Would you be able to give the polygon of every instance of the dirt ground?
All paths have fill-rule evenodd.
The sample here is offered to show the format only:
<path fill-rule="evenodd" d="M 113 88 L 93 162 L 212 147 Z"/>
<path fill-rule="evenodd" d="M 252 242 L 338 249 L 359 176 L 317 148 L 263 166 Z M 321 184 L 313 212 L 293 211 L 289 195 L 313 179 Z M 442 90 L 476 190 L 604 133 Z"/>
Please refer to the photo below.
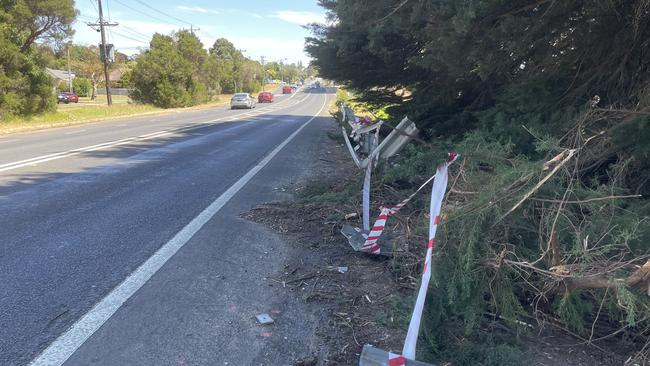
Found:
<path fill-rule="evenodd" d="M 340 232 L 346 214 L 357 213 L 346 222 L 359 226 L 358 205 L 360 198 L 355 197 L 343 205 L 337 205 L 327 202 L 281 202 L 264 204 L 242 215 L 246 219 L 266 225 L 286 238 L 287 242 L 295 246 L 295 256 L 287 263 L 283 272 L 271 279 L 279 289 L 308 303 L 312 303 L 322 310 L 324 322 L 319 325 L 319 335 L 327 346 L 323 353 L 295 361 L 295 365 L 357 365 L 363 344 L 370 344 L 387 351 L 399 352 L 402 347 L 411 310 L 403 308 L 404 300 L 414 296 L 418 280 L 410 276 L 399 277 L 392 269 L 393 261 L 386 257 L 380 257 L 354 252 Z M 608 350 L 586 345 L 582 341 L 552 327 L 545 327 L 541 331 L 535 323 L 534 330 L 524 342 L 527 347 L 525 357 L 529 365 L 623 365 L 626 358 Z M 333 139 L 327 149 L 330 153 L 319 161 L 312 180 L 323 182 L 332 182 L 332 191 L 341 190 L 348 184 L 359 185 L 359 171 L 352 163 L 344 146 Z M 300 192 L 308 181 L 297 186 L 281 188 L 293 192 Z M 452 365 L 443 361 L 440 365 Z"/>

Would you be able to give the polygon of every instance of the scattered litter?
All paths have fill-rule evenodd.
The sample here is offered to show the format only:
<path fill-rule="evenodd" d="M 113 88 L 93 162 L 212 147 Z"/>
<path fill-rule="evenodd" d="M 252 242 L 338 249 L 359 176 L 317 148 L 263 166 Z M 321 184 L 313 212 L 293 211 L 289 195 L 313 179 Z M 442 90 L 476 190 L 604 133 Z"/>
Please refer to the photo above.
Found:
<path fill-rule="evenodd" d="M 259 336 L 267 338 L 272 336 L 272 332 L 263 332 L 259 334 L 261 335 Z"/>
<path fill-rule="evenodd" d="M 257 321 L 261 324 L 264 325 L 270 324 L 274 323 L 274 321 L 269 314 L 264 313 L 256 316 Z"/>
<path fill-rule="evenodd" d="M 357 217 L 357 213 L 349 213 L 344 216 L 345 220 L 347 220 Z"/>
<path fill-rule="evenodd" d="M 348 267 L 346 266 L 342 266 L 344 267 L 339 267 L 337 268 L 338 272 L 343 274 L 347 272 L 348 271 Z"/>

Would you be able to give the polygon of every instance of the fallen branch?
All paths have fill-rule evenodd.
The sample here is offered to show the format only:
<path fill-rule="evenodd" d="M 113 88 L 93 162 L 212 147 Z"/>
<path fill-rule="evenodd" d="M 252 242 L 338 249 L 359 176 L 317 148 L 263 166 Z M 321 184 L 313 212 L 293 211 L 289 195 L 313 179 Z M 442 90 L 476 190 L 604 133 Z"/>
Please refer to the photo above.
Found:
<path fill-rule="evenodd" d="M 567 156 L 548 174 L 539 182 L 527 193 L 524 195 L 525 196 L 507 212 L 496 221 L 498 222 L 500 221 L 514 211 L 524 202 L 530 197 L 543 185 L 553 176 L 575 155 L 578 150 L 575 149 L 568 150 Z"/>
<path fill-rule="evenodd" d="M 530 200 L 541 202 L 554 203 L 577 204 L 581 204 L 593 202 L 598 201 L 613 199 L 639 198 L 644 197 L 640 194 L 633 195 L 611 196 L 594 198 L 583 200 L 576 200 L 572 201 L 568 200 L 567 201 L 548 199 L 533 198 Z"/>

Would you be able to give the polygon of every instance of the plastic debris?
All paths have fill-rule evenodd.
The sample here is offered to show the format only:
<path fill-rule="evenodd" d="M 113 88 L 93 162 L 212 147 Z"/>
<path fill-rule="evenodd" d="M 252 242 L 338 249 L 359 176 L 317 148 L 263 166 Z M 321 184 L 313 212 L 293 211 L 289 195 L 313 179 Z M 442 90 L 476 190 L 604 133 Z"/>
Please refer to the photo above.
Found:
<path fill-rule="evenodd" d="M 262 325 L 266 325 L 274 323 L 274 321 L 269 314 L 264 313 L 262 314 L 256 315 L 256 318 L 258 322 Z"/>

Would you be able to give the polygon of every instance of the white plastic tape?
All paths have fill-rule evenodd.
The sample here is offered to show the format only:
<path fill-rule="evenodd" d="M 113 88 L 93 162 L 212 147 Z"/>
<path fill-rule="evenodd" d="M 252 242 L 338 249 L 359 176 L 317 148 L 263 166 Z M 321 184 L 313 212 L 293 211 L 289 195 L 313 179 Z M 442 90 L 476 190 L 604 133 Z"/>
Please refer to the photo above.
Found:
<path fill-rule="evenodd" d="M 406 337 L 402 354 L 406 358 L 415 360 L 417 340 L 419 333 L 420 325 L 423 312 L 424 304 L 431 276 L 431 268 L 432 252 L 435 245 L 435 237 L 438 224 L 439 224 L 441 208 L 447 185 L 448 179 L 448 166 L 457 159 L 458 155 L 452 152 L 449 156 L 447 163 L 440 165 L 437 169 L 433 185 L 430 204 L 430 214 L 429 237 L 420 287 Z"/>
<path fill-rule="evenodd" d="M 369 218 L 370 197 L 371 179 L 372 167 L 373 165 L 371 160 L 366 169 L 364 180 L 362 197 L 363 205 L 362 210 L 363 210 L 362 214 L 363 226 L 364 232 L 368 232 L 370 229 L 370 216 Z"/>

